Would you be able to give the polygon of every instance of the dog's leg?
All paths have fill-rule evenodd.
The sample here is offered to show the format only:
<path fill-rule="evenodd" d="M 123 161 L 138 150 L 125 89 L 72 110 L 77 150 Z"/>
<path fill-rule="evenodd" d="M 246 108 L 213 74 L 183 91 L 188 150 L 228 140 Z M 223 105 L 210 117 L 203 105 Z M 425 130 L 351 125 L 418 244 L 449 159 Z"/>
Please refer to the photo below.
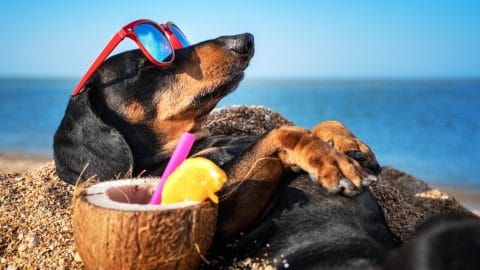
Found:
<path fill-rule="evenodd" d="M 326 121 L 317 125 L 312 129 L 312 133 L 323 141 L 329 143 L 337 150 L 346 154 L 360 163 L 369 173 L 377 175 L 382 170 L 376 159 L 375 155 L 367 145 L 355 137 L 350 130 L 341 123 L 337 121 Z M 368 180 L 364 184 L 369 185 Z"/>
<path fill-rule="evenodd" d="M 278 157 L 286 167 L 295 166 L 302 169 L 329 191 L 334 193 L 338 192 L 342 192 L 348 195 L 354 195 L 358 193 L 362 186 L 361 182 L 364 178 L 368 178 L 368 174 L 363 169 L 360 164 L 321 140 L 305 129 L 293 126 L 283 126 L 270 132 L 256 143 L 251 149 L 247 151 L 226 169 L 231 181 L 234 182 L 243 180 L 245 175 L 256 161 L 265 157 Z"/>
<path fill-rule="evenodd" d="M 221 238 L 226 239 L 230 238 L 243 231 L 246 231 L 256 224 L 258 219 L 267 207 L 285 171 L 282 162 L 277 158 L 266 157 L 257 160 L 257 162 L 251 166 L 250 171 L 245 175 L 243 181 L 230 182 L 220 191 L 220 201 L 218 217 L 217 233 Z"/>
<path fill-rule="evenodd" d="M 346 195 L 354 195 L 359 193 L 362 187 L 362 181 L 368 178 L 368 174 L 363 170 L 360 164 L 321 140 L 305 129 L 291 126 L 283 126 L 270 132 L 234 161 L 225 166 L 229 178 L 228 183 L 222 192 L 224 199 L 220 202 L 219 217 L 219 231 L 222 236 L 232 236 L 251 227 L 269 202 L 283 172 L 284 167 L 296 166 L 302 169 L 329 191 L 334 193 L 342 192 Z"/>

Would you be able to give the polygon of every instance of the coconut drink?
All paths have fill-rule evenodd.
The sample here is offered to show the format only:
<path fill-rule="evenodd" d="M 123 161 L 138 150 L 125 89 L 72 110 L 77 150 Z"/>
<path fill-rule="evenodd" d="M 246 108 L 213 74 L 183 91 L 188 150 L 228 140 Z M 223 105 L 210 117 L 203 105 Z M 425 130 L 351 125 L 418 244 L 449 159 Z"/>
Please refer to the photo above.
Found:
<path fill-rule="evenodd" d="M 73 198 L 73 227 L 76 246 L 86 268 L 91 269 L 195 269 L 201 261 L 203 255 L 210 247 L 215 230 L 218 198 L 215 193 L 222 188 L 227 178 L 226 173 L 209 160 L 202 158 L 192 158 L 176 163 L 180 165 L 167 175 L 162 175 L 162 179 L 131 179 L 107 181 L 80 187 Z M 159 204 L 151 202 L 158 201 L 163 197 L 163 201 Z M 170 161 L 174 160 L 175 152 Z"/>
<path fill-rule="evenodd" d="M 74 199 L 73 227 L 76 246 L 84 264 L 87 269 L 195 269 L 201 261 L 201 256 L 207 251 L 211 243 L 215 229 L 217 210 L 217 205 L 208 200 L 200 203 L 188 202 L 164 205 L 152 205 L 146 204 L 153 191 L 154 180 L 130 179 L 104 182 L 90 186 L 78 194 Z"/>

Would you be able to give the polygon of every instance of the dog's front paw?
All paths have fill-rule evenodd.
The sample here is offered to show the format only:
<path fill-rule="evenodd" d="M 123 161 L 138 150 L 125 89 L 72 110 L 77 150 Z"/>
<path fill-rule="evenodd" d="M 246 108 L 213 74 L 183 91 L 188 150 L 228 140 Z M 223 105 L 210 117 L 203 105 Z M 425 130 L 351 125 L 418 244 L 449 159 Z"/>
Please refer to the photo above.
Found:
<path fill-rule="evenodd" d="M 295 137 L 292 131 L 284 138 L 291 137 L 289 138 L 297 137 L 295 144 L 290 148 L 285 148 L 279 152 L 279 157 L 286 166 L 300 168 L 308 173 L 310 177 L 319 183 L 330 192 L 335 193 L 342 193 L 348 196 L 353 196 L 361 192 L 362 188 L 376 181 L 376 177 L 367 173 L 358 162 L 345 154 L 335 149 L 329 144 L 324 142 L 312 134 L 304 131 L 302 135 L 297 132 Z"/>
<path fill-rule="evenodd" d="M 373 182 L 377 180 L 376 176 L 367 173 L 357 161 L 352 159 L 346 155 L 336 150 L 332 147 L 324 142 L 319 141 L 312 144 L 317 150 L 312 150 L 305 153 L 307 160 L 307 170 L 311 178 L 319 183 L 330 192 L 335 193 L 342 193 L 348 196 L 353 196 L 358 194 L 362 191 L 363 187 L 370 185 Z M 319 146 L 323 143 L 323 147 Z"/>
<path fill-rule="evenodd" d="M 319 124 L 313 128 L 312 133 L 323 141 L 328 143 L 334 147 L 337 150 L 344 153 L 353 159 L 359 162 L 368 173 L 376 175 L 380 173 L 381 167 L 377 161 L 375 155 L 367 145 L 358 139 L 341 123 L 337 121 L 326 121 Z"/>

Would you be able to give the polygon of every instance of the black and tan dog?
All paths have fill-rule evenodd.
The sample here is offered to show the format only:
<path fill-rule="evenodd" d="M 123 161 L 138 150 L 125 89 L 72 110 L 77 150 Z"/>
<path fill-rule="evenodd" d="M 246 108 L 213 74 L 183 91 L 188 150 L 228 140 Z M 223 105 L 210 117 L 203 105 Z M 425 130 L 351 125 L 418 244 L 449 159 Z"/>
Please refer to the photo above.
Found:
<path fill-rule="evenodd" d="M 200 124 L 221 99 L 237 87 L 254 53 L 254 41 L 251 33 L 234 36 L 226 36 L 200 43 L 177 51 L 175 60 L 171 65 L 160 67 L 153 65 L 137 50 L 122 53 L 106 60 L 88 82 L 80 94 L 71 98 L 62 121 L 54 137 L 54 155 L 57 171 L 61 179 L 72 184 L 96 175 L 101 180 L 111 179 L 133 170 L 133 174 L 160 175 L 182 132 L 188 131 L 196 134 L 197 138 L 191 155 L 207 157 L 223 167 L 229 177 L 228 183 L 221 193 L 217 242 L 213 251 L 223 255 L 225 264 L 229 265 L 228 254 L 239 257 L 264 255 L 279 267 L 320 267 L 345 268 L 381 265 L 387 253 L 398 241 L 387 228 L 382 212 L 369 192 L 361 193 L 363 187 L 375 181 L 380 168 L 370 148 L 356 138 L 341 123 L 329 121 L 319 124 L 311 131 L 296 126 L 285 126 L 274 130 L 263 136 L 243 136 L 239 137 L 211 136 L 200 128 Z M 303 172 L 293 173 L 288 168 L 299 169 Z M 341 193 L 349 197 L 335 195 Z"/>

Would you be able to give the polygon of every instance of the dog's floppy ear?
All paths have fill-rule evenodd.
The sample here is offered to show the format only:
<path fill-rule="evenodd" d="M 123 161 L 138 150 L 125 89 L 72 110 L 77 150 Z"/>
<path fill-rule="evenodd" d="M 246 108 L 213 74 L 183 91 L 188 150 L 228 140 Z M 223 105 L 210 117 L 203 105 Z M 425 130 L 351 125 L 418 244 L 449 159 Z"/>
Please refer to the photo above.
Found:
<path fill-rule="evenodd" d="M 124 138 L 116 128 L 109 124 L 104 122 L 98 114 L 105 111 L 94 107 L 90 90 L 95 91 L 95 89 L 84 89 L 83 93 L 76 96 L 71 97 L 63 118 L 54 136 L 54 157 L 57 173 L 62 180 L 72 184 L 83 181 L 95 175 L 99 180 L 106 180 L 114 178 L 119 175 L 125 175 L 133 166 L 133 155 L 127 143 Z"/>

